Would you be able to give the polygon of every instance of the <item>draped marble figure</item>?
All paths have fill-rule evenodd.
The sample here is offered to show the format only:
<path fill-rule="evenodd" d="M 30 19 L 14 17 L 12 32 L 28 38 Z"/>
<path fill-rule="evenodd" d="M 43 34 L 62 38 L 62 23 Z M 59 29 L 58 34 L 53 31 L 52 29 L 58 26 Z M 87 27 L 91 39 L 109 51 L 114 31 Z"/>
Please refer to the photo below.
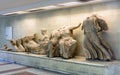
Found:
<path fill-rule="evenodd" d="M 47 52 L 48 56 L 49 57 L 54 57 L 59 56 L 66 59 L 74 57 L 74 53 L 76 46 L 76 40 L 73 39 L 73 30 L 79 27 L 80 25 L 80 24 L 76 26 L 65 26 L 57 29 L 53 31 L 52 31 L 49 43 L 48 44 L 48 51 L 47 49 L 48 53 Z"/>
<path fill-rule="evenodd" d="M 59 43 L 58 43 L 60 39 L 60 34 L 59 30 L 56 29 L 55 31 L 54 29 L 50 35 L 50 38 L 48 39 L 50 39 L 48 43 L 47 54 L 47 56 L 52 58 L 53 57 L 58 57 L 60 55 L 59 52 Z"/>
<path fill-rule="evenodd" d="M 45 54 L 45 52 L 40 49 L 40 45 L 36 43 L 36 42 L 32 40 L 27 37 L 25 39 L 24 45 L 27 51 L 28 52 L 38 54 Z"/>
<path fill-rule="evenodd" d="M 108 30 L 108 28 L 106 22 L 102 19 L 98 17 L 95 15 L 94 15 L 90 17 L 87 17 L 87 19 L 83 21 L 82 31 L 84 28 L 84 36 L 85 34 L 84 43 L 84 47 L 86 50 L 87 59 L 91 59 L 96 60 L 94 59 L 105 60 L 112 60 L 113 56 L 114 57 L 111 49 L 109 45 L 105 39 L 102 34 L 102 32 Z"/>
<path fill-rule="evenodd" d="M 80 24 L 76 26 L 65 26 L 61 28 L 60 29 L 61 39 L 59 40 L 60 54 L 61 57 L 66 59 L 74 57 L 74 55 L 76 47 L 76 43 L 77 41 L 73 39 L 73 30 L 78 28 L 80 25 Z"/>

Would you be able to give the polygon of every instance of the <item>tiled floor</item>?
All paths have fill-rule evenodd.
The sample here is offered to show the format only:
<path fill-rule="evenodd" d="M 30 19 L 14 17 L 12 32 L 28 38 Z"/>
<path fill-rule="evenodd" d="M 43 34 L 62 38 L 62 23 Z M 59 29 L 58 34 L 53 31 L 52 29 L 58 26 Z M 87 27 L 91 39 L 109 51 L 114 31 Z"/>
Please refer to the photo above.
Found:
<path fill-rule="evenodd" d="M 65 75 L 63 74 L 51 71 L 41 69 L 37 69 L 33 68 L 20 65 L 7 62 L 3 61 L 0 60 L 0 75 Z"/>

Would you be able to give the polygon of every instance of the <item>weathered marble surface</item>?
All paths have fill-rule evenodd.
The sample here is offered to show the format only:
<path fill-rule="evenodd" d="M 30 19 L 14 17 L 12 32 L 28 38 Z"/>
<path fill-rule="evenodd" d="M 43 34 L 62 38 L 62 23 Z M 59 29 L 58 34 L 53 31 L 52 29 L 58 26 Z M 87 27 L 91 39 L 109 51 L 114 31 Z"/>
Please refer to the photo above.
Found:
<path fill-rule="evenodd" d="M 57 29 L 53 30 L 51 34 L 49 44 L 48 42 L 47 56 L 50 57 L 59 57 L 59 56 L 63 58 L 68 59 L 73 57 L 76 55 L 74 55 L 76 47 L 77 43 L 76 45 L 77 41 L 73 38 L 73 30 L 74 30 L 80 27 L 81 24 L 77 25 L 69 26 L 64 26 Z"/>
<path fill-rule="evenodd" d="M 50 33 L 52 30 L 57 28 L 61 26 L 62 25 L 77 25 L 81 20 L 81 24 L 82 22 L 86 17 L 91 15 L 92 14 L 97 14 L 103 17 L 106 21 L 108 23 L 109 29 L 106 33 L 104 33 L 107 40 L 111 46 L 115 54 L 116 59 L 120 59 L 120 25 L 120 20 L 118 19 L 120 16 L 120 0 L 111 0 L 111 2 L 97 3 L 92 4 L 88 5 L 86 5 L 70 8 L 66 8 L 57 10 L 53 10 L 41 12 L 34 13 L 21 15 L 8 16 L 3 18 L 4 17 L 0 17 L 0 34 L 1 32 L 0 39 L 0 47 L 3 47 L 3 43 L 8 43 L 10 42 L 5 39 L 5 30 L 6 26 L 12 26 L 13 28 L 13 37 L 16 39 L 23 37 L 27 35 L 33 34 L 37 32 L 38 33 L 40 33 L 40 28 L 47 28 Z M 80 28 L 79 28 L 74 31 L 75 34 L 74 35 L 76 39 L 78 42 L 79 43 L 84 42 L 82 41 L 84 37 L 83 35 L 83 32 L 81 32 Z M 76 54 L 79 55 L 84 55 L 84 51 L 80 45 L 78 45 L 76 51 L 77 51 Z M 107 32 L 107 36 L 106 34 Z"/>
<path fill-rule="evenodd" d="M 16 52 L 0 51 L 0 59 L 2 59 L 6 61 L 10 61 L 16 63 L 25 65 L 29 66 L 33 66 L 33 67 L 46 69 L 55 71 L 60 72 L 67 73 L 65 74 L 80 75 L 120 75 L 120 61 L 103 62 L 96 61 L 92 62 L 94 61 L 88 61 L 82 60 L 79 58 L 78 58 L 67 60 L 55 58 L 49 58 L 44 55 L 43 55 L 27 54 L 22 52 L 16 53 Z"/>
<path fill-rule="evenodd" d="M 83 25 L 82 28 L 84 31 L 85 38 L 84 39 L 84 47 L 86 50 L 86 55 L 88 59 L 92 59 L 93 60 L 97 59 L 102 60 L 112 60 L 114 58 L 113 53 L 109 45 L 104 37 L 102 33 L 103 32 L 107 30 L 108 30 L 108 28 L 107 24 L 104 19 L 99 18 L 97 15 L 93 15 L 89 17 L 83 21 Z"/>

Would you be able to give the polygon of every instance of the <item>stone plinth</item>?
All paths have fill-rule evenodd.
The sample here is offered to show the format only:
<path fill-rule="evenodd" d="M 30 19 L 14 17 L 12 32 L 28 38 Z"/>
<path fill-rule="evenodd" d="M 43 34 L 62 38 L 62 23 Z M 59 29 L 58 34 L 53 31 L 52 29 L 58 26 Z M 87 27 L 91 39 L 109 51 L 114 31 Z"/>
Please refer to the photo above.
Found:
<path fill-rule="evenodd" d="M 93 61 L 95 62 L 91 61 L 85 61 L 85 60 L 78 57 L 73 59 L 65 60 L 67 59 L 55 58 L 49 58 L 44 55 L 27 54 L 25 53 L 17 52 L 19 53 L 15 52 L 1 51 L 0 52 L 0 59 L 7 61 L 8 61 L 24 65 L 29 66 L 31 66 L 37 68 L 41 68 L 50 70 L 64 73 L 74 75 L 120 75 L 120 62 L 118 61 L 105 62 Z"/>

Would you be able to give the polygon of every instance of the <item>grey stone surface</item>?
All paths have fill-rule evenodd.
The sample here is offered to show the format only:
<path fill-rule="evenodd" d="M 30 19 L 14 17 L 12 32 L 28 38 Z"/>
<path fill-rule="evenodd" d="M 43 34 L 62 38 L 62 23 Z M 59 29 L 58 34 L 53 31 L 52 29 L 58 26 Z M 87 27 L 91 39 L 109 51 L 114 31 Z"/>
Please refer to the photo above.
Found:
<path fill-rule="evenodd" d="M 80 61 L 70 60 L 66 60 L 59 58 L 49 58 L 44 55 L 40 55 L 28 54 L 19 52 L 19 53 L 14 52 L 0 51 L 0 59 L 2 59 L 8 61 L 9 61 L 20 64 L 34 67 L 39 68 L 46 69 L 50 70 L 64 73 L 74 75 L 119 75 L 120 73 L 120 61 L 103 62 L 93 61 L 95 62 L 91 61 L 92 62 L 88 61 Z M 79 58 L 78 60 L 80 60 Z"/>

